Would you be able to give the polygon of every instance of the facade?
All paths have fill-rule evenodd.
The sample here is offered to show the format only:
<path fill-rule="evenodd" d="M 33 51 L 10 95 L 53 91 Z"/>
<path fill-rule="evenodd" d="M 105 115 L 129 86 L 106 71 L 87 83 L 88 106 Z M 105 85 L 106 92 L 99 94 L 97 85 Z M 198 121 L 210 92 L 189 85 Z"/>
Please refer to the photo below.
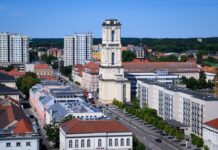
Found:
<path fill-rule="evenodd" d="M 122 62 L 121 43 L 121 39 L 120 35 L 121 25 L 119 21 L 115 19 L 108 19 L 103 22 L 102 27 L 102 55 L 101 62 L 99 70 L 99 98 L 101 103 L 112 103 L 113 99 L 116 99 L 122 102 L 126 102 L 130 101 L 130 83 L 124 76 L 124 70 L 122 66 Z M 110 88 L 110 92 L 108 91 Z"/>
<path fill-rule="evenodd" d="M 76 119 L 67 122 L 60 126 L 60 150 L 70 150 L 68 149 L 77 150 L 92 150 L 96 149 L 119 150 L 132 150 L 133 148 L 133 141 L 132 136 L 133 136 L 132 132 L 120 123 L 114 120 L 106 120 L 84 121 Z"/>
<path fill-rule="evenodd" d="M 4 106 L 0 105 L 0 144 L 1 150 L 6 150 L 10 149 L 17 150 L 39 150 L 39 136 L 36 129 L 31 123 L 29 119 L 25 115 L 22 109 L 18 104 L 10 103 L 10 105 L 6 106 Z"/>
<path fill-rule="evenodd" d="M 84 65 L 79 64 L 75 64 L 77 65 L 73 66 L 72 71 L 72 78 L 74 82 L 77 82 L 81 84 L 79 85 L 83 85 L 83 77 L 82 76 L 84 68 Z"/>
<path fill-rule="evenodd" d="M 29 47 L 29 37 L 18 34 L 14 34 L 3 32 L 1 32 L 0 35 L 0 65 L 6 66 L 10 64 L 24 64 L 28 62 L 29 60 L 29 55 L 28 51 Z"/>
<path fill-rule="evenodd" d="M 217 150 L 218 148 L 218 118 L 217 118 L 213 120 L 211 120 L 209 121 L 204 123 L 203 128 L 203 136 L 204 144 L 208 146 L 210 150 Z"/>
<path fill-rule="evenodd" d="M 47 50 L 47 54 L 48 56 L 51 55 L 57 58 L 60 58 L 62 55 L 62 50 L 58 48 L 51 48 Z"/>
<path fill-rule="evenodd" d="M 34 72 L 36 73 L 38 77 L 42 79 L 45 78 L 52 77 L 53 73 L 53 71 L 52 67 L 47 64 L 35 64 L 34 67 Z"/>
<path fill-rule="evenodd" d="M 137 97 L 139 98 L 141 107 L 145 106 L 145 105 L 157 111 L 157 114 L 166 120 L 174 120 L 181 123 L 185 126 L 189 127 L 189 132 L 197 135 L 202 136 L 203 128 L 203 122 L 205 122 L 217 118 L 217 114 L 218 112 L 216 108 L 218 107 L 218 99 L 212 95 L 208 95 L 197 92 L 192 91 L 188 89 L 159 83 L 158 82 L 144 81 L 138 81 L 137 86 Z"/>
<path fill-rule="evenodd" d="M 85 64 L 85 61 L 91 59 L 92 39 L 92 34 L 90 33 L 86 33 L 84 34 L 76 34 L 64 37 L 64 54 L 63 58 L 64 62 L 64 66 L 68 66 L 72 65 L 73 66 L 77 64 Z"/>
<path fill-rule="evenodd" d="M 84 70 L 82 73 L 83 83 L 82 87 L 88 91 L 91 92 L 97 92 L 99 87 L 99 63 L 94 62 L 90 62 L 85 65 Z"/>

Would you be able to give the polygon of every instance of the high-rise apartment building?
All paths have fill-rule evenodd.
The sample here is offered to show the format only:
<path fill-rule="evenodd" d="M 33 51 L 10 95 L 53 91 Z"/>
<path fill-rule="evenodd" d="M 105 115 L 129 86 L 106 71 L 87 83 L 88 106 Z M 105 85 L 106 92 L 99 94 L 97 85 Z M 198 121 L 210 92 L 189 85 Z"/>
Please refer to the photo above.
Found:
<path fill-rule="evenodd" d="M 90 33 L 85 33 L 83 34 L 77 34 L 66 36 L 64 38 L 64 66 L 68 66 L 70 65 L 74 66 L 76 64 L 85 64 L 85 61 L 91 59 L 91 51 L 93 39 L 92 38 L 92 34 Z"/>
<path fill-rule="evenodd" d="M 6 66 L 10 64 L 23 64 L 28 62 L 29 60 L 29 55 L 28 51 L 29 47 L 29 37 L 24 35 L 7 33 L 5 32 L 1 32 L 0 35 L 0 65 Z"/>

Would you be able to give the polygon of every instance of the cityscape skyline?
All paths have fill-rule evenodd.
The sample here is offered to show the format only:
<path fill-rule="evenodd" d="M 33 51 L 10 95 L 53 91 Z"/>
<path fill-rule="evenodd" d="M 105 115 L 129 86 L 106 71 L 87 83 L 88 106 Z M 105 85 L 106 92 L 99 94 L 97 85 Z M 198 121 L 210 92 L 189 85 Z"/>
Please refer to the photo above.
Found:
<path fill-rule="evenodd" d="M 27 34 L 34 38 L 62 38 L 67 35 L 77 32 L 92 32 L 94 37 L 98 38 L 101 37 L 101 30 L 99 30 L 102 20 L 109 18 L 118 18 L 122 23 L 122 33 L 123 37 L 135 37 L 140 38 L 144 37 L 157 38 L 178 38 L 201 37 L 213 37 L 218 36 L 218 32 L 215 27 L 218 26 L 218 21 L 216 20 L 218 12 L 218 2 L 214 0 L 204 1 L 205 0 L 193 1 L 184 1 L 180 0 L 176 1 L 168 0 L 162 1 L 158 0 L 154 1 L 145 1 L 139 0 L 136 2 L 132 0 L 120 1 L 111 0 L 109 4 L 104 1 L 93 0 L 91 1 L 77 1 L 79 0 L 72 1 L 66 0 L 61 2 L 57 0 L 51 1 L 45 1 L 40 0 L 36 2 L 30 2 L 26 0 L 20 1 L 19 2 L 14 0 L 9 1 L 3 0 L 0 4 L 0 19 L 3 20 L 0 25 L 1 32 L 13 32 Z"/>

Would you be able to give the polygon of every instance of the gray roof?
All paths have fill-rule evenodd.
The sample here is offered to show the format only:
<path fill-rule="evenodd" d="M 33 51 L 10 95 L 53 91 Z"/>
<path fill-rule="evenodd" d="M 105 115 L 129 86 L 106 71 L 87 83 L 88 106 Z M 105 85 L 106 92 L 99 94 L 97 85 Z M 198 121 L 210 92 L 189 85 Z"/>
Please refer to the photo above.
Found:
<path fill-rule="evenodd" d="M 39 98 L 42 104 L 44 105 L 53 99 L 48 95 L 42 95 L 44 96 L 40 96 L 40 98 Z"/>
<path fill-rule="evenodd" d="M 64 107 L 59 104 L 60 103 L 56 103 L 53 105 L 47 110 L 48 112 L 52 117 L 55 122 L 60 122 L 62 118 L 66 116 L 67 114 L 67 112 Z"/>
<path fill-rule="evenodd" d="M 0 95 L 6 95 L 4 94 L 13 95 L 19 95 L 19 90 L 9 87 L 6 86 L 2 84 L 0 84 Z"/>
<path fill-rule="evenodd" d="M 180 87 L 173 85 L 169 85 L 154 81 L 150 80 L 140 80 L 148 84 L 153 85 L 157 85 L 165 88 L 165 89 L 177 92 L 179 92 L 190 95 L 196 98 L 206 101 L 218 101 L 218 98 L 214 95 L 206 93 L 199 92 L 191 90 L 191 89 Z"/>
<path fill-rule="evenodd" d="M 15 78 L 12 76 L 2 73 L 0 73 L 0 82 L 15 82 Z"/>
<path fill-rule="evenodd" d="M 42 83 L 40 84 L 45 85 L 61 85 L 63 84 L 57 81 L 49 81 L 45 80 L 40 82 Z"/>

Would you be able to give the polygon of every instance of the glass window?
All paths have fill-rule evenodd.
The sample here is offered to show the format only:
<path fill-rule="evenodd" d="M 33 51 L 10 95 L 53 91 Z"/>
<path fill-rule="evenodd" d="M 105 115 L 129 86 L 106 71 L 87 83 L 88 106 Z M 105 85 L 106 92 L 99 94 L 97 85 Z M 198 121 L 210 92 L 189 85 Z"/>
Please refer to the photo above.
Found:
<path fill-rule="evenodd" d="M 91 147 L 90 140 L 89 138 L 87 141 L 87 147 Z"/>
<path fill-rule="evenodd" d="M 112 139 L 109 139 L 109 146 L 112 146 Z"/>
<path fill-rule="evenodd" d="M 101 139 L 98 139 L 98 147 L 101 147 L 102 146 L 102 142 Z"/>
<path fill-rule="evenodd" d="M 122 147 L 123 145 L 124 147 L 124 139 L 122 138 L 120 142 Z"/>
<path fill-rule="evenodd" d="M 115 58 L 114 57 L 114 53 L 112 53 L 111 58 L 111 64 L 114 65 Z"/>
<path fill-rule="evenodd" d="M 6 147 L 11 147 L 11 143 L 7 142 L 9 143 L 6 143 Z"/>
<path fill-rule="evenodd" d="M 69 140 L 69 148 L 72 148 L 72 140 Z"/>
<path fill-rule="evenodd" d="M 126 145 L 129 146 L 130 146 L 130 139 L 128 137 L 126 140 Z"/>
<path fill-rule="evenodd" d="M 16 144 L 17 147 L 20 147 L 21 145 L 20 141 L 19 143 L 18 141 Z"/>
<path fill-rule="evenodd" d="M 75 140 L 75 148 L 78 148 L 78 140 Z"/>
<path fill-rule="evenodd" d="M 115 142 L 115 146 L 118 146 L 118 139 L 116 137 Z"/>
<path fill-rule="evenodd" d="M 31 143 L 30 142 L 26 142 L 26 146 L 31 146 Z"/>
<path fill-rule="evenodd" d="M 115 33 L 114 29 L 111 33 L 111 41 L 114 42 L 114 37 Z"/>
<path fill-rule="evenodd" d="M 84 147 L 84 140 L 81 140 L 81 147 Z"/>

